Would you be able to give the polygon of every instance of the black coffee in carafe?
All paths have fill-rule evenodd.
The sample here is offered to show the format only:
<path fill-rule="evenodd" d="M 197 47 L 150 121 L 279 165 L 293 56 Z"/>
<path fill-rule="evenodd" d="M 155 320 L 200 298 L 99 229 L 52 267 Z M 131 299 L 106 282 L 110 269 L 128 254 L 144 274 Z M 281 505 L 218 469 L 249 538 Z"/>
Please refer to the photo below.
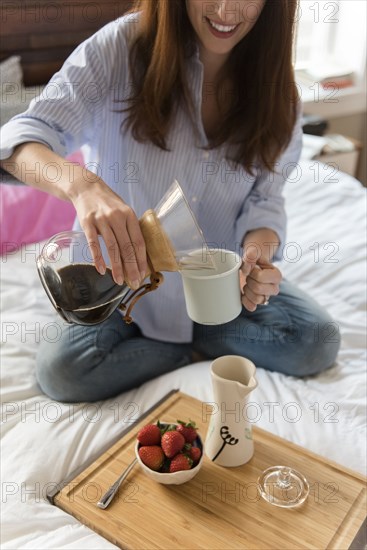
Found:
<path fill-rule="evenodd" d="M 83 325 L 92 325 L 100 323 L 108 318 L 130 289 L 127 285 L 119 286 L 114 282 L 111 269 L 107 268 L 105 275 L 101 275 L 92 264 L 70 264 L 55 271 L 46 265 L 43 273 L 45 289 L 51 294 L 59 312 L 68 322 Z"/>

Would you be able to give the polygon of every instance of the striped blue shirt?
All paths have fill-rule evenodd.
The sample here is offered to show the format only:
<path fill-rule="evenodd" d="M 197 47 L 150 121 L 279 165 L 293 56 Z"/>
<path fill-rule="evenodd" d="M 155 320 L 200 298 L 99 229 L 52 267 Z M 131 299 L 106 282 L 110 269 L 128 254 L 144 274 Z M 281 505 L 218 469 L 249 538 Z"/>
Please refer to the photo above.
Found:
<path fill-rule="evenodd" d="M 168 140 L 169 151 L 164 151 L 150 143 L 140 143 L 133 139 L 130 132 L 122 133 L 120 126 L 126 115 L 116 111 L 122 107 L 115 101 L 129 95 L 131 83 L 128 59 L 128 51 L 137 27 L 136 15 L 128 15 L 107 25 L 79 46 L 66 61 L 60 71 L 54 75 L 40 97 L 33 100 L 28 110 L 14 118 L 2 128 L 1 159 L 8 158 L 16 145 L 29 141 L 42 142 L 63 157 L 83 147 L 87 169 L 99 174 L 107 184 L 131 206 L 139 218 L 147 210 L 155 206 L 175 179 L 179 181 L 209 245 L 239 252 L 245 232 L 261 227 L 273 229 L 284 244 L 286 221 L 282 189 L 285 180 L 298 160 L 302 144 L 301 116 L 297 121 L 290 144 L 278 161 L 275 174 L 257 168 L 253 177 L 242 168 L 234 169 L 225 159 L 225 146 L 205 151 L 208 142 L 201 118 L 203 67 L 197 51 L 187 62 L 187 74 L 196 112 L 196 129 L 183 108 L 178 109 Z M 141 299 L 133 309 L 133 318 L 147 337 L 171 342 L 189 342 L 192 337 L 192 322 L 187 315 L 183 293 L 181 277 L 178 273 L 165 273 L 165 281 L 159 289 Z M 80 227 L 76 220 L 75 229 Z"/>

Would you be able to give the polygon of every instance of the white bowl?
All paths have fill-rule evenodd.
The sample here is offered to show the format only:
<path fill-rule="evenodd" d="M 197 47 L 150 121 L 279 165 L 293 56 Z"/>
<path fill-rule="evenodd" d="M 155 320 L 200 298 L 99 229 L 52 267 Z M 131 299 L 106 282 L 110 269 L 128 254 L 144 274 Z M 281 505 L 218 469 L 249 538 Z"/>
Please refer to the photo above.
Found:
<path fill-rule="evenodd" d="M 179 485 L 184 483 L 190 480 L 198 473 L 201 468 L 203 462 L 204 452 L 204 447 L 201 439 L 199 435 L 198 436 L 194 443 L 201 449 L 201 455 L 199 461 L 196 466 L 188 470 L 184 470 L 172 473 L 163 473 L 152 470 L 143 463 L 140 457 L 138 452 L 140 445 L 139 441 L 136 442 L 135 449 L 135 453 L 139 464 L 144 473 L 149 477 L 155 481 L 162 484 L 168 484 Z"/>

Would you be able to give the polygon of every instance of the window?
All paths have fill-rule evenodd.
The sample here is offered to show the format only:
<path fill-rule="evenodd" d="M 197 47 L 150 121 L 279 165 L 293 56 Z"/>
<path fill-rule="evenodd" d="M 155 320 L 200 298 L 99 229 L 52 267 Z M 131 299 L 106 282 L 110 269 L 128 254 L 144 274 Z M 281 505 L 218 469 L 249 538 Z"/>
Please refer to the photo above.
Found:
<path fill-rule="evenodd" d="M 353 74 L 354 84 L 361 84 L 365 71 L 366 53 L 366 0 L 300 0 L 298 16 L 298 24 L 295 57 L 295 66 L 299 74 L 306 73 L 312 76 L 321 78 L 346 73 Z"/>

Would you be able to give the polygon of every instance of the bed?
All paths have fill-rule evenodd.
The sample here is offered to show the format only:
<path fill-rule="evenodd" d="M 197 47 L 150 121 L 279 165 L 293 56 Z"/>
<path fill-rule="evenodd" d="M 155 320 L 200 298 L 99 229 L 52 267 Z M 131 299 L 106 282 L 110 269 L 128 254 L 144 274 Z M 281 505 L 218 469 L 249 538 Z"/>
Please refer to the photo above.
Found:
<path fill-rule="evenodd" d="M 134 390 L 95 404 L 65 404 L 54 402 L 42 393 L 35 380 L 35 358 L 40 338 L 57 339 L 56 316 L 38 278 L 35 261 L 43 242 L 28 242 L 17 250 L 10 248 L 1 258 L 1 335 L 2 461 L 2 549 L 100 549 L 114 546 L 47 501 L 47 492 L 98 453 L 128 425 L 172 389 L 176 388 L 203 401 L 212 401 L 208 362 L 198 362 L 155 379 Z M 254 424 L 311 450 L 353 470 L 366 474 L 366 316 L 365 312 L 366 248 L 365 237 L 366 231 L 365 190 L 357 180 L 326 165 L 304 157 L 286 184 L 285 191 L 289 220 L 287 242 L 280 268 L 285 276 L 315 297 L 328 310 L 340 327 L 342 343 L 336 366 L 321 375 L 303 380 L 257 369 L 258 387 L 250 397 L 257 412 Z M 48 12 L 47 26 L 34 26 L 33 36 L 21 22 L 35 12 L 25 10 L 34 4 L 38 10 L 46 9 L 46 1 L 36 3 L 28 1 L 12 3 L 6 14 L 8 24 L 3 31 L 8 38 L 6 55 L 15 54 L 23 57 L 24 84 L 30 86 L 44 83 L 75 44 L 115 15 L 115 9 L 130 2 L 106 2 L 102 20 L 91 22 L 91 17 L 81 17 L 88 6 L 99 6 L 86 0 L 62 2 L 62 7 L 79 6 L 66 33 L 62 12 L 59 21 L 53 12 Z M 23 212 L 19 209 L 12 220 L 15 226 L 21 223 Z M 328 337 L 315 326 L 315 338 Z M 59 34 L 57 40 L 53 31 L 56 27 Z M 51 43 L 55 49 L 49 53 Z"/>
<path fill-rule="evenodd" d="M 2 391 L 3 422 L 2 437 L 2 548 L 14 549 L 85 548 L 112 548 L 111 544 L 48 502 L 46 496 L 47 491 L 92 457 L 119 434 L 126 423 L 136 419 L 174 387 L 204 401 L 212 400 L 208 361 L 195 363 L 151 381 L 138 388 L 103 402 L 71 405 L 54 402 L 40 391 L 35 378 L 35 355 L 40 338 L 56 339 L 55 315 L 38 278 L 35 261 L 42 243 L 28 244 L 1 258 L 2 311 Z M 330 166 L 303 159 L 285 187 L 289 221 L 288 238 L 280 268 L 285 276 L 313 295 L 331 314 L 341 330 L 342 344 L 336 365 L 321 375 L 306 379 L 298 379 L 258 369 L 258 388 L 253 392 L 251 401 L 256 404 L 256 425 L 281 436 L 358 472 L 366 473 L 366 438 L 365 271 L 366 267 L 365 226 L 365 190 L 356 179 L 340 172 L 331 177 Z"/>

